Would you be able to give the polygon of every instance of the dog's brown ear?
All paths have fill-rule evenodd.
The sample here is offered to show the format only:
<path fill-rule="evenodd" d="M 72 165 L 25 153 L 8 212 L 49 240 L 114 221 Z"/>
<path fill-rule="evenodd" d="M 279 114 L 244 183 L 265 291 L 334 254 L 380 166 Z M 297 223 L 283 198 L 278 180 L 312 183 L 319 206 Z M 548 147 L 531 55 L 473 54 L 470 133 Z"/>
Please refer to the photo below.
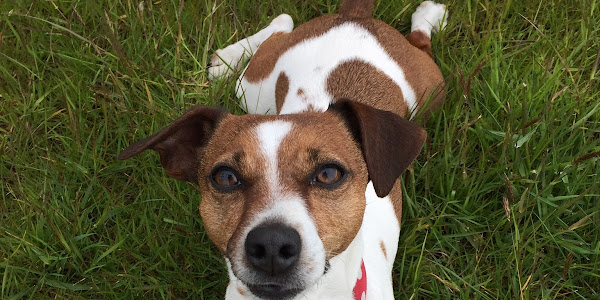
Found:
<path fill-rule="evenodd" d="M 219 122 L 228 113 L 220 109 L 198 105 L 193 107 L 167 127 L 155 134 L 139 141 L 131 145 L 127 148 L 119 155 L 119 160 L 127 159 L 147 149 L 151 149 L 159 152 L 161 164 L 169 176 L 181 180 L 197 183 L 197 172 L 199 164 L 197 156 L 197 152 L 199 148 L 205 146 Z"/>
<path fill-rule="evenodd" d="M 348 100 L 338 100 L 335 104 L 331 105 L 330 109 L 340 114 L 361 147 L 366 163 L 370 179 L 373 183 L 376 194 L 380 197 L 384 197 L 388 195 L 397 179 L 408 167 L 414 160 L 420 152 L 426 138 L 426 132 L 422 127 L 404 119 L 395 113 L 381 110 L 356 102 Z"/>

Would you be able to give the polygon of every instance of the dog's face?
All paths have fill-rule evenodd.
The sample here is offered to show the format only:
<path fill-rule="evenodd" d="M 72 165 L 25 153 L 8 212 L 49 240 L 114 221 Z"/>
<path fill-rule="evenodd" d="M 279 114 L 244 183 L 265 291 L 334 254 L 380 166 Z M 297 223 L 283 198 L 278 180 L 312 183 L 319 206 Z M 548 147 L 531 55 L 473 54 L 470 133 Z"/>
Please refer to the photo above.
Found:
<path fill-rule="evenodd" d="M 423 129 L 393 114 L 349 101 L 341 101 L 324 113 L 307 113 L 295 115 L 271 116 L 248 115 L 233 116 L 208 107 L 195 107 L 164 130 L 131 146 L 122 153 L 120 158 L 127 158 L 149 148 L 159 151 L 162 164 L 170 176 L 200 184 L 202 193 L 201 216 L 209 237 L 227 258 L 233 272 L 256 296 L 266 299 L 282 299 L 291 298 L 316 282 L 327 270 L 329 260 L 346 249 L 360 229 L 365 208 L 365 191 L 368 181 L 372 180 L 378 196 L 387 195 L 398 177 L 420 152 L 425 136 Z"/>
<path fill-rule="evenodd" d="M 367 182 L 366 166 L 361 151 L 341 120 L 328 113 L 312 113 L 303 115 L 279 116 L 252 116 L 230 117 L 223 119 L 204 153 L 198 178 L 203 194 L 200 210 L 205 227 L 211 239 L 230 261 L 234 274 L 248 286 L 256 296 L 269 296 L 272 290 L 301 290 L 315 281 L 324 273 L 327 260 L 345 249 L 359 230 L 365 205 L 364 193 Z"/>

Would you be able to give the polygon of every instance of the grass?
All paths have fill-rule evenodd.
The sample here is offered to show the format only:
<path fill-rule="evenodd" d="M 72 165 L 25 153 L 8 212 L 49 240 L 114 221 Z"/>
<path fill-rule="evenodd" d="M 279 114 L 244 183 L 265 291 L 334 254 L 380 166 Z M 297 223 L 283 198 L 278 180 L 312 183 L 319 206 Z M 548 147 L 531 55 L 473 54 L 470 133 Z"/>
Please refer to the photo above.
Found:
<path fill-rule="evenodd" d="M 115 156 L 127 145 L 158 130 L 194 104 L 219 104 L 238 114 L 232 80 L 208 84 L 205 65 L 212 52 L 265 26 L 274 16 L 286 12 L 299 24 L 321 14 L 338 11 L 338 0 L 250 2 L 246 1 L 92 1 L 51 0 L 45 1 L 4 1 L 0 3 L 0 257 L 1 299 L 108 299 L 117 298 L 222 299 L 227 281 L 223 260 L 207 238 L 197 210 L 201 197 L 196 187 L 167 178 L 154 153 L 146 153 L 132 160 L 118 161 Z M 403 224 L 394 280 L 397 299 L 590 299 L 600 297 L 600 72 L 600 6 L 595 0 L 505 1 L 464 0 L 447 2 L 451 16 L 447 29 L 433 38 L 434 52 L 449 85 L 446 105 L 425 124 L 429 134 L 427 144 L 413 171 L 406 173 Z M 405 33 L 410 29 L 410 17 L 418 2 L 397 0 L 378 2 L 375 15 Z"/>

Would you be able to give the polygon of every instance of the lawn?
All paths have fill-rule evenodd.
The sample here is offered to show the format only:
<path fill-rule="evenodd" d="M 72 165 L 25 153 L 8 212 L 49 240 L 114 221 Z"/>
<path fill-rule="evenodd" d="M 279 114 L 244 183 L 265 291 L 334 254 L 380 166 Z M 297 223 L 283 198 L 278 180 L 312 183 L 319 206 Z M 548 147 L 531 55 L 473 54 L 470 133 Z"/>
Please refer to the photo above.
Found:
<path fill-rule="evenodd" d="M 0 299 L 223 299 L 227 278 L 223 260 L 205 234 L 197 208 L 202 198 L 196 187 L 167 177 L 154 153 L 148 152 L 127 161 L 116 160 L 119 152 L 132 142 L 155 132 L 195 104 L 220 105 L 235 113 L 242 113 L 236 105 L 233 78 L 209 84 L 205 66 L 213 51 L 259 30 L 280 13 L 289 13 L 297 24 L 338 9 L 338 0 L 226 1 L 211 0 L 91 1 L 67 0 L 27 1 L 0 1 Z M 506 1 L 466 0 L 446 2 L 451 14 L 447 29 L 433 38 L 433 50 L 448 84 L 447 103 L 424 124 L 430 137 L 412 170 L 404 174 L 405 192 L 402 230 L 394 278 L 397 299 L 600 299 L 600 3 L 594 0 Z M 406 34 L 410 29 L 410 17 L 419 2 L 379 0 L 374 11 L 376 16 Z"/>

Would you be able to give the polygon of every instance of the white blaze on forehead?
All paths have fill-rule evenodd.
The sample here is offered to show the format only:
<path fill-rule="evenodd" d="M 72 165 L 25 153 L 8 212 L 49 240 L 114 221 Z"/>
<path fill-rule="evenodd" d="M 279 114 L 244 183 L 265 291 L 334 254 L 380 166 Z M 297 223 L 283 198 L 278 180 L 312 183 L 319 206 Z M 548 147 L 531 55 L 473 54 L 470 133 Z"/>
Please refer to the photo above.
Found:
<path fill-rule="evenodd" d="M 279 185 L 279 178 L 277 161 L 278 161 L 277 153 L 282 141 L 292 128 L 292 124 L 290 122 L 280 121 L 273 121 L 262 123 L 256 127 L 256 133 L 259 143 L 261 151 L 265 158 L 268 184 L 271 193 L 280 190 Z"/>

